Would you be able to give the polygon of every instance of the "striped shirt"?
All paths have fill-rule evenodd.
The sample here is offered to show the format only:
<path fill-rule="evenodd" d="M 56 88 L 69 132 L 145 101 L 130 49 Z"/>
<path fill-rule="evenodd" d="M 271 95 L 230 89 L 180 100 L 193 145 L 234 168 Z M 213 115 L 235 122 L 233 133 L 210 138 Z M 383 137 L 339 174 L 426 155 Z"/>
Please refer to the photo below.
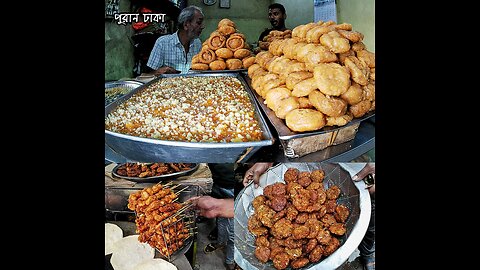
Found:
<path fill-rule="evenodd" d="M 191 66 L 192 57 L 197 54 L 198 54 L 202 46 L 199 37 L 190 42 L 188 55 L 186 55 L 184 48 L 180 41 L 178 37 L 178 31 L 172 34 L 162 36 L 157 39 L 147 62 L 147 66 L 155 70 L 163 66 L 169 66 L 184 73 L 188 72 Z"/>

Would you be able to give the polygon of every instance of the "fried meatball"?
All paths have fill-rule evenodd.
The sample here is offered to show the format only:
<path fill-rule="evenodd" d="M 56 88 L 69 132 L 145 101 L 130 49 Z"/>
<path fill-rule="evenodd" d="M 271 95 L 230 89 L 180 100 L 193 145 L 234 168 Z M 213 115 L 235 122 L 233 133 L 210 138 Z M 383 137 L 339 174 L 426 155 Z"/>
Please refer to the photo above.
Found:
<path fill-rule="evenodd" d="M 345 224 L 341 223 L 334 223 L 329 227 L 329 231 L 334 234 L 339 236 L 344 235 L 346 231 L 346 227 Z"/>
<path fill-rule="evenodd" d="M 306 177 L 310 178 L 311 173 L 307 171 L 303 171 L 305 172 L 301 172 L 298 174 L 298 178 Z"/>
<path fill-rule="evenodd" d="M 257 246 L 254 253 L 255 256 L 260 262 L 265 263 L 269 260 L 270 254 L 270 249 L 267 247 L 261 246 Z"/>
<path fill-rule="evenodd" d="M 293 229 L 293 233 L 292 231 L 293 237 L 295 239 L 301 239 L 305 238 L 309 235 L 310 231 L 308 227 L 303 225 L 301 225 Z"/>
<path fill-rule="evenodd" d="M 289 168 L 285 171 L 284 176 L 284 180 L 287 184 L 291 182 L 296 182 L 298 178 L 299 170 L 295 168 Z"/>
<path fill-rule="evenodd" d="M 255 213 L 249 217 L 247 225 L 248 225 L 248 230 L 251 231 L 255 229 L 263 226 L 263 225 L 260 221 Z"/>
<path fill-rule="evenodd" d="M 263 204 L 265 204 L 265 203 L 267 199 L 265 196 L 261 195 L 260 195 L 256 197 L 255 197 L 252 202 L 252 204 L 255 210 L 258 209 L 259 206 Z"/>
<path fill-rule="evenodd" d="M 321 183 L 323 180 L 325 175 L 323 170 L 319 169 L 311 172 L 310 179 L 311 177 L 312 182 L 316 182 Z"/>
<path fill-rule="evenodd" d="M 300 258 L 293 261 L 291 263 L 292 268 L 297 269 L 302 267 L 306 265 L 307 263 L 308 265 L 309 259 L 307 258 L 302 257 L 304 258 Z"/>
<path fill-rule="evenodd" d="M 274 210 L 278 212 L 284 209 L 286 205 L 287 201 L 285 195 L 281 195 L 279 196 L 273 196 L 270 200 L 266 201 L 266 204 Z"/>
<path fill-rule="evenodd" d="M 273 259 L 273 264 L 276 269 L 283 269 L 287 268 L 290 262 L 289 255 L 285 252 L 284 252 L 277 254 Z"/>
<path fill-rule="evenodd" d="M 324 250 L 322 246 L 318 245 L 310 252 L 309 257 L 309 259 L 312 263 L 317 262 L 320 260 L 324 252 Z"/>
<path fill-rule="evenodd" d="M 323 184 L 319 182 L 314 182 L 312 181 L 308 187 L 305 188 L 308 190 L 323 190 Z"/>
<path fill-rule="evenodd" d="M 286 219 L 290 220 L 291 221 L 295 220 L 299 212 L 298 211 L 294 206 L 290 204 L 286 208 L 287 213 L 286 214 Z"/>
<path fill-rule="evenodd" d="M 284 247 L 279 246 L 275 248 L 271 248 L 270 258 L 268 259 L 272 260 L 274 259 L 276 255 L 281 253 L 285 253 L 285 251 Z"/>
<path fill-rule="evenodd" d="M 273 225 L 273 218 L 276 212 L 272 209 L 266 205 L 260 205 L 256 213 L 257 213 L 257 217 L 261 222 L 264 226 L 268 227 L 272 227 Z"/>
<path fill-rule="evenodd" d="M 305 222 L 305 226 L 307 226 L 308 227 L 310 231 L 308 236 L 306 237 L 310 239 L 312 238 L 315 238 L 319 232 L 322 228 L 322 226 L 321 222 L 316 219 L 309 219 Z"/>
<path fill-rule="evenodd" d="M 327 196 L 327 199 L 332 200 L 334 200 L 338 198 L 341 192 L 340 188 L 338 186 L 334 185 L 330 187 L 329 187 L 326 192 Z"/>
<path fill-rule="evenodd" d="M 335 209 L 335 211 L 334 216 L 338 223 L 339 222 L 344 223 L 347 219 L 349 215 L 349 209 L 344 205 L 337 205 Z"/>
<path fill-rule="evenodd" d="M 258 237 L 262 235 L 266 235 L 268 234 L 268 230 L 267 228 L 262 226 L 263 227 L 254 228 L 256 229 L 251 230 L 251 233 L 257 237 Z"/>
<path fill-rule="evenodd" d="M 278 182 L 267 186 L 263 189 L 263 195 L 267 196 L 270 200 L 271 198 L 272 200 L 273 196 L 282 196 L 286 194 L 286 185 L 283 183 Z"/>
<path fill-rule="evenodd" d="M 271 232 L 271 233 L 275 238 L 279 238 L 280 239 L 289 237 L 292 233 L 293 227 L 292 228 L 292 223 L 288 220 L 284 218 L 282 218 L 274 224 L 273 225 Z"/>
<path fill-rule="evenodd" d="M 330 214 L 334 213 L 337 205 L 336 200 L 327 200 L 324 205 L 326 206 L 326 212 Z"/>
<path fill-rule="evenodd" d="M 284 242 L 286 247 L 291 248 L 301 248 L 305 243 L 306 245 L 307 241 L 306 239 L 301 239 L 299 240 L 295 239 L 291 236 L 284 240 Z"/>
<path fill-rule="evenodd" d="M 262 235 L 262 236 L 257 237 L 255 241 L 255 245 L 258 246 L 270 247 L 270 243 L 267 238 L 267 237 Z"/>
<path fill-rule="evenodd" d="M 299 184 L 296 182 L 291 182 L 287 184 L 287 191 L 290 195 L 290 198 L 292 198 L 296 195 L 297 195 L 299 190 L 303 189 L 303 187 Z"/>
<path fill-rule="evenodd" d="M 326 211 L 326 207 L 325 205 L 321 205 L 320 209 L 316 213 L 317 220 L 318 218 L 319 220 L 327 213 Z"/>
<path fill-rule="evenodd" d="M 285 217 L 287 212 L 287 208 L 284 208 L 284 209 L 276 213 L 275 214 L 272 219 L 272 220 L 274 223 L 281 219 L 281 218 Z"/>
<path fill-rule="evenodd" d="M 318 242 L 316 238 L 312 238 L 314 239 L 309 239 L 308 243 L 304 246 L 304 251 L 305 253 L 309 253 L 317 246 Z"/>
<path fill-rule="evenodd" d="M 332 237 L 330 233 L 331 232 L 326 229 L 323 229 L 319 231 L 316 237 L 317 240 L 319 244 L 325 245 L 329 243 Z"/>
<path fill-rule="evenodd" d="M 324 255 L 327 256 L 331 255 L 335 250 L 337 250 L 340 245 L 340 244 L 339 240 L 335 237 L 331 237 L 330 241 L 328 243 L 324 249 Z"/>
<path fill-rule="evenodd" d="M 324 215 L 321 219 L 321 220 L 326 228 L 327 227 L 328 227 L 335 223 L 337 223 L 333 215 L 331 214 L 328 214 Z"/>
<path fill-rule="evenodd" d="M 290 248 L 286 247 L 285 250 L 285 251 L 288 255 L 290 260 L 294 260 L 300 257 L 301 257 L 302 253 L 302 248 Z"/>
<path fill-rule="evenodd" d="M 303 212 L 298 214 L 295 220 L 296 223 L 300 224 L 304 224 L 307 220 L 309 217 L 308 213 Z"/>
<path fill-rule="evenodd" d="M 297 180 L 300 185 L 305 188 L 309 186 L 312 181 L 311 181 L 310 177 L 299 177 L 298 180 Z"/>

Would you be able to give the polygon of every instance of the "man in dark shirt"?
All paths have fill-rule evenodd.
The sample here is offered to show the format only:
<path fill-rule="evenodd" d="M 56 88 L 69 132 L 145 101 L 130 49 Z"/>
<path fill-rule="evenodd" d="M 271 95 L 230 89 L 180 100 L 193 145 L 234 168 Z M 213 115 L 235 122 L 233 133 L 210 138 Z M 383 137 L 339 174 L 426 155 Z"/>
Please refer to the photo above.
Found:
<path fill-rule="evenodd" d="M 272 26 L 272 28 L 268 28 L 266 29 L 260 34 L 259 41 L 263 41 L 263 38 L 269 34 L 272 30 L 284 31 L 287 30 L 285 23 L 287 16 L 285 9 L 283 5 L 278 3 L 275 3 L 268 6 L 268 17 L 270 22 Z"/>

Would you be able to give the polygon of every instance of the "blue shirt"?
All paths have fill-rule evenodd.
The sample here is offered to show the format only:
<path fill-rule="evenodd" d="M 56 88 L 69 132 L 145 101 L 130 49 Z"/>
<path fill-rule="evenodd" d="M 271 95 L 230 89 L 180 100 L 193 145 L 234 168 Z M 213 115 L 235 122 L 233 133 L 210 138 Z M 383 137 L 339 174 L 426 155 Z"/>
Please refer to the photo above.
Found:
<path fill-rule="evenodd" d="M 192 57 L 200 52 L 202 46 L 199 38 L 196 38 L 190 42 L 188 55 L 186 54 L 183 46 L 180 41 L 178 37 L 178 31 L 172 34 L 162 36 L 157 39 L 147 62 L 147 66 L 155 70 L 163 66 L 169 66 L 178 70 L 182 73 L 187 73 L 191 66 Z"/>

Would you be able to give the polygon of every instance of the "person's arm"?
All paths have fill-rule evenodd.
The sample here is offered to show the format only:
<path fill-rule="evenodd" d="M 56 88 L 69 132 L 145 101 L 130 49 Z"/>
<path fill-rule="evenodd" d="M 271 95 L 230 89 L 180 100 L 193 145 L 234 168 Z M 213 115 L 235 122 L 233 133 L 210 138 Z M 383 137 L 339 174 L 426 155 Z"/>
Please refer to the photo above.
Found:
<path fill-rule="evenodd" d="M 209 218 L 221 217 L 228 218 L 234 218 L 234 198 L 222 199 L 217 199 L 210 196 L 201 196 L 199 197 L 194 197 L 188 200 L 193 202 L 194 206 L 199 210 L 200 210 L 199 215 Z"/>
<path fill-rule="evenodd" d="M 255 182 L 254 183 L 255 188 L 258 188 L 259 184 L 259 179 L 262 174 L 269 168 L 274 164 L 271 162 L 269 163 L 255 163 L 251 168 L 246 171 L 243 181 L 243 185 L 245 186 L 251 181 Z"/>

